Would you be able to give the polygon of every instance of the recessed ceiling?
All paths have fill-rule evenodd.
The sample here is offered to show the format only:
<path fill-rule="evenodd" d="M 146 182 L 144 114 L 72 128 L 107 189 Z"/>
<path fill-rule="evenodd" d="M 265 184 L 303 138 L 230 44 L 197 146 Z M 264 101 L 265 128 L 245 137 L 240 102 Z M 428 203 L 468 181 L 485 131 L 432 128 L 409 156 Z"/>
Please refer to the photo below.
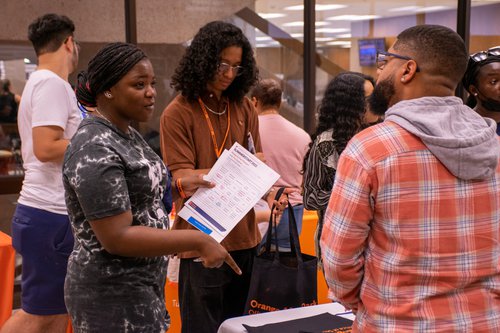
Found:
<path fill-rule="evenodd" d="M 329 44 L 334 45 L 333 41 L 340 39 L 351 38 L 351 23 L 355 21 L 411 15 L 447 10 L 456 10 L 458 0 L 415 0 L 411 1 L 399 0 L 316 0 L 315 20 L 321 24 L 316 24 L 316 37 L 318 46 Z M 256 12 L 265 15 L 269 21 L 290 34 L 298 36 L 303 32 L 303 9 L 303 1 L 299 0 L 256 0 Z M 476 1 L 472 0 L 472 6 L 486 5 L 500 2 L 496 0 L 486 0 Z M 258 30 L 256 36 L 263 36 Z M 272 40 L 267 43 L 275 45 Z M 266 43 L 259 43 L 260 47 Z"/>

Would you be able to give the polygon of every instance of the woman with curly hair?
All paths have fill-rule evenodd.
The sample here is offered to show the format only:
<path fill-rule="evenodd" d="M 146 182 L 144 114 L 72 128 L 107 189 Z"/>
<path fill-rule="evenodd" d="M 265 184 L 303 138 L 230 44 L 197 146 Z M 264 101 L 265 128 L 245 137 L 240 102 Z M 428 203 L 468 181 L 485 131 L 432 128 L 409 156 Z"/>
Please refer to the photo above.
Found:
<path fill-rule="evenodd" d="M 321 255 L 319 245 L 325 211 L 327 207 L 333 185 L 338 159 L 350 139 L 361 130 L 371 124 L 380 120 L 367 110 L 366 97 L 372 93 L 374 86 L 373 78 L 365 74 L 353 72 L 346 72 L 338 75 L 327 86 L 324 97 L 319 107 L 318 124 L 308 151 L 305 156 L 303 166 L 304 177 L 303 188 L 303 197 L 304 207 L 309 210 L 316 210 L 318 214 L 318 223 L 315 238 L 316 256 L 321 260 Z"/>
<path fill-rule="evenodd" d="M 236 142 L 248 148 L 248 136 L 252 135 L 257 153 L 261 151 L 257 115 L 250 100 L 244 96 L 258 79 L 258 72 L 250 43 L 239 28 L 229 23 L 216 21 L 207 24 L 198 31 L 180 62 L 172 79 L 172 86 L 180 93 L 167 107 L 161 117 L 160 128 L 162 154 L 172 173 L 174 180 L 193 174 L 206 174 L 215 163 L 224 149 L 228 149 Z M 254 213 L 252 209 L 221 243 L 226 248 L 244 273 L 239 277 L 227 264 L 215 269 L 207 269 L 197 260 L 198 254 L 192 251 L 180 254 L 179 290 L 180 310 L 182 322 L 182 332 L 216 332 L 219 326 L 225 319 L 242 315 L 249 287 L 251 271 L 255 249 L 261 239 L 255 223 Z M 186 221 L 177 216 L 173 229 L 195 229 Z M 186 197 L 176 202 L 176 208 L 181 209 Z M 182 187 L 182 183 L 177 182 L 178 187 Z"/>

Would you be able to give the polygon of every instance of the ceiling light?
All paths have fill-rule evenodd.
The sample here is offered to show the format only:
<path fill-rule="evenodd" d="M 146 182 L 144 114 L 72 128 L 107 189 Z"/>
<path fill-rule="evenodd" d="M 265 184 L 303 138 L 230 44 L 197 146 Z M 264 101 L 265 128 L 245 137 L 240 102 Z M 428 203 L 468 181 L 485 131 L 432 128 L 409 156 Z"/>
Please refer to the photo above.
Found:
<path fill-rule="evenodd" d="M 345 46 L 349 45 L 349 47 L 351 46 L 351 42 L 349 41 L 330 41 L 332 42 L 327 42 L 326 45 L 339 46 Z"/>
<path fill-rule="evenodd" d="M 405 7 L 401 7 L 393 8 L 389 9 L 389 12 L 394 12 L 411 11 L 415 11 L 420 8 L 422 7 L 418 6 L 403 6 Z"/>
<path fill-rule="evenodd" d="M 422 12 L 428 12 L 444 10 L 450 8 L 446 6 L 431 6 L 429 7 L 424 7 L 416 9 L 415 12 L 421 13 Z"/>
<path fill-rule="evenodd" d="M 286 15 L 287 14 L 277 13 L 258 13 L 259 16 L 265 19 L 271 19 L 285 17 Z"/>
<path fill-rule="evenodd" d="M 303 21 L 295 21 L 293 22 L 288 22 L 283 24 L 283 26 L 288 27 L 301 27 L 305 24 L 304 23 Z M 330 24 L 328 22 L 320 21 L 316 21 L 315 24 L 315 26 L 325 26 Z"/>
<path fill-rule="evenodd" d="M 352 38 L 352 34 L 348 33 L 346 34 L 341 34 L 335 36 L 338 38 Z"/>
<path fill-rule="evenodd" d="M 316 4 L 315 6 L 315 10 L 318 11 L 334 10 L 344 8 L 348 7 L 346 6 L 348 5 L 332 4 Z M 297 5 L 293 6 L 289 6 L 284 8 L 285 10 L 296 11 L 304 10 L 304 6 L 302 5 Z"/>
<path fill-rule="evenodd" d="M 258 43 L 257 42 L 256 47 L 275 47 L 280 46 L 280 43 L 276 41 L 270 41 L 272 42 L 264 43 Z"/>
<path fill-rule="evenodd" d="M 318 33 L 338 33 L 347 32 L 350 30 L 346 28 L 320 28 L 315 30 L 317 34 Z"/>
<path fill-rule="evenodd" d="M 374 15 L 341 15 L 339 16 L 335 16 L 327 18 L 326 19 L 326 20 L 337 21 L 358 21 L 367 20 L 376 19 L 380 18 L 380 16 Z"/>
<path fill-rule="evenodd" d="M 266 41 L 271 40 L 273 39 L 269 36 L 257 36 L 256 39 L 256 41 Z"/>
<path fill-rule="evenodd" d="M 332 41 L 335 39 L 331 37 L 317 37 L 316 36 L 315 41 L 319 42 L 323 42 Z"/>

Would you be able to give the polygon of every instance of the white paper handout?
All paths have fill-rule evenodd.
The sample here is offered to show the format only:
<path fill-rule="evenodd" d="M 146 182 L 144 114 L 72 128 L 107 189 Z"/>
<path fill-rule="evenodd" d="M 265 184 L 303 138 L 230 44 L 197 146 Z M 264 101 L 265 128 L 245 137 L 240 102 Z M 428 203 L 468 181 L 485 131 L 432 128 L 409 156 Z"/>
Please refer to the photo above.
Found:
<path fill-rule="evenodd" d="M 185 204 L 178 215 L 203 232 L 211 236 L 220 243 L 237 224 L 280 177 L 277 173 L 238 143 L 234 143 L 230 150 L 225 150 L 211 169 L 205 179 L 213 182 L 217 185 L 213 188 L 200 188 Z"/>

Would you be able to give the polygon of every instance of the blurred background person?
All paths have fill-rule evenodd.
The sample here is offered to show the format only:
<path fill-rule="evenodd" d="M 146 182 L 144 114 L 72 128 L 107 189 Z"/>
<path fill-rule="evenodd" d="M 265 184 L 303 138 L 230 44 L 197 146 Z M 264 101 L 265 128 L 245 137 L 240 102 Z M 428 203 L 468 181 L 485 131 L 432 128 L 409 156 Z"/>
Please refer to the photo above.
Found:
<path fill-rule="evenodd" d="M 470 94 L 466 105 L 471 107 L 482 116 L 494 119 L 497 123 L 497 134 L 500 135 L 500 46 L 495 46 L 486 51 L 481 51 L 473 54 L 469 57 L 467 69 L 462 81 L 464 87 Z"/>
<path fill-rule="evenodd" d="M 61 172 L 63 156 L 70 139 L 75 132 L 81 119 L 74 92 L 68 81 L 68 77 L 76 68 L 78 61 L 78 48 L 73 36 L 75 28 L 73 23 L 68 17 L 55 14 L 47 14 L 38 18 L 29 25 L 28 35 L 38 57 L 38 68 L 31 75 L 25 86 L 19 109 L 18 123 L 25 174 L 22 187 L 12 222 L 12 239 L 14 248 L 22 257 L 22 281 L 21 310 L 17 311 L 3 326 L 1 333 L 20 332 L 65 332 L 68 320 L 67 312 L 64 300 L 64 279 L 66 275 L 67 261 L 73 247 L 73 235 L 67 214 Z"/>
<path fill-rule="evenodd" d="M 329 201 L 335 177 L 338 160 L 340 155 L 351 138 L 370 123 L 377 123 L 380 118 L 368 112 L 366 98 L 373 92 L 374 82 L 372 77 L 361 73 L 353 72 L 344 72 L 336 76 L 328 85 L 318 110 L 318 124 L 315 132 L 312 137 L 312 142 L 303 162 L 303 197 L 305 209 L 316 210 L 318 215 L 318 222 L 315 237 L 315 247 L 319 262 L 321 265 L 321 251 L 319 247 L 319 240 L 321 236 L 325 211 Z"/>
<path fill-rule="evenodd" d="M 11 90 L 11 83 L 9 79 L 5 79 L 0 82 L 0 123 L 16 123 L 17 121 L 18 108 L 21 98 L 18 94 L 14 94 Z"/>
<path fill-rule="evenodd" d="M 283 117 L 279 113 L 282 100 L 282 89 L 277 81 L 270 79 L 260 80 L 252 90 L 250 95 L 259 116 L 259 130 L 265 163 L 279 174 L 281 178 L 273 185 L 279 187 L 286 187 L 296 191 L 289 194 L 289 205 L 281 217 L 277 230 L 278 243 L 281 250 L 290 250 L 288 214 L 287 210 L 292 208 L 300 235 L 304 208 L 301 195 L 302 177 L 301 170 L 304 157 L 311 139 L 305 131 Z M 264 210 L 267 221 L 269 220 L 270 212 L 268 208 Z M 267 207 L 266 203 L 260 207 Z M 265 242 L 265 236 L 264 238 L 261 244 Z"/>

